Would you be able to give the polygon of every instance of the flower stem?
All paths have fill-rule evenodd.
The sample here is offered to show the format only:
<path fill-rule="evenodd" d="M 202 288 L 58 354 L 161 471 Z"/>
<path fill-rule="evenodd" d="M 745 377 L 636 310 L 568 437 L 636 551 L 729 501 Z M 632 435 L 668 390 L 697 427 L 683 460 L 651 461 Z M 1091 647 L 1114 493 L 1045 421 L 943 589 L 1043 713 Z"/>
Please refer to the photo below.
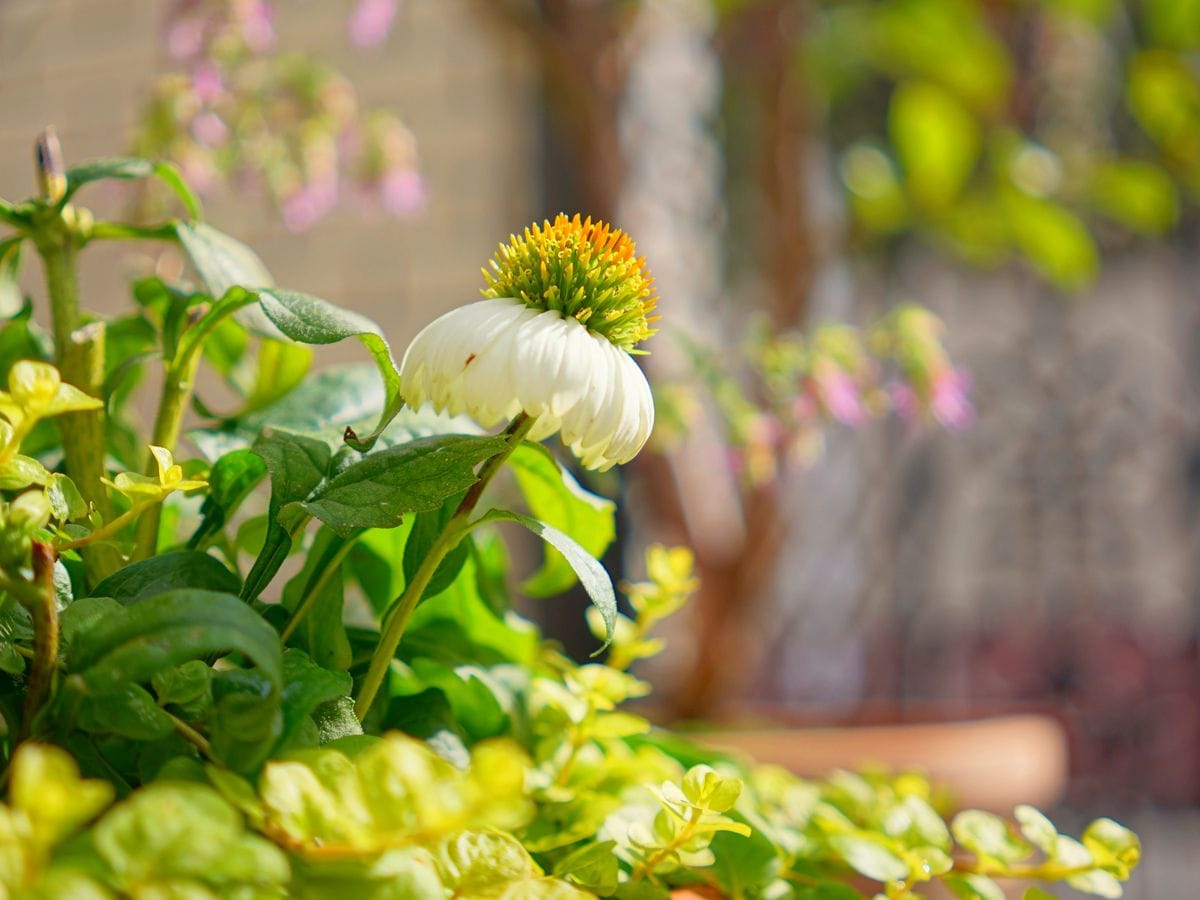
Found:
<path fill-rule="evenodd" d="M 175 452 L 188 402 L 192 394 L 201 354 L 196 352 L 173 362 L 166 368 L 151 444 Z M 150 507 L 138 522 L 134 560 L 144 559 L 154 554 L 157 548 L 161 518 L 162 503 Z M 155 470 L 155 462 L 151 458 L 147 472 L 152 475 Z"/>
<path fill-rule="evenodd" d="M 410 619 L 440 563 L 470 529 L 469 517 L 490 481 L 533 426 L 535 419 L 520 412 L 511 422 L 503 434 L 507 442 L 503 450 L 487 460 L 480 469 L 478 479 L 468 491 L 398 600 L 385 616 L 383 633 L 374 653 L 367 673 L 360 688 L 355 710 L 360 721 L 366 717 L 381 686 Z"/>
<path fill-rule="evenodd" d="M 303 618 L 310 610 L 333 574 L 338 570 L 354 545 L 357 537 L 363 532 L 359 531 L 345 541 L 325 563 L 319 576 L 311 582 L 291 618 L 280 635 L 280 642 L 286 645 Z"/>
<path fill-rule="evenodd" d="M 36 598 L 30 610 L 33 622 L 33 656 L 21 727 L 21 738 L 31 735 L 34 720 L 49 696 L 57 662 L 60 637 L 56 594 L 53 577 L 53 567 L 57 555 L 52 546 L 35 540 L 32 545 L 32 560 Z"/>

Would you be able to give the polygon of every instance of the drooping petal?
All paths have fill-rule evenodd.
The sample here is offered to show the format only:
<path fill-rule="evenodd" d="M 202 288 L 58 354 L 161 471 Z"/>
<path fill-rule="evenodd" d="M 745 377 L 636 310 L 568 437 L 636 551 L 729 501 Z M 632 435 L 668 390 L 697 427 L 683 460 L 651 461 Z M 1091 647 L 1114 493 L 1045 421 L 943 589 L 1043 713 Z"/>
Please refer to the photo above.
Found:
<path fill-rule="evenodd" d="M 523 411 L 536 420 L 527 438 L 538 441 L 559 431 L 563 440 L 588 468 L 606 468 L 631 460 L 646 442 L 653 424 L 653 401 L 644 374 L 628 354 L 578 321 L 555 312 L 531 308 L 517 300 L 501 298 L 474 302 L 441 316 L 416 336 L 401 362 L 401 390 L 409 405 L 418 406 L 426 400 L 436 409 L 454 414 L 467 413 L 488 428 Z"/>

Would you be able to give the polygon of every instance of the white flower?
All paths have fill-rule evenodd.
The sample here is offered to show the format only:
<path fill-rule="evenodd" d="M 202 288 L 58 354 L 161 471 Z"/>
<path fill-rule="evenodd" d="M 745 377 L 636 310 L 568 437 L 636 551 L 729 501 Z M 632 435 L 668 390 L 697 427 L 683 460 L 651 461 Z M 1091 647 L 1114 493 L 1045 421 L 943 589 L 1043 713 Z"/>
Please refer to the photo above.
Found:
<path fill-rule="evenodd" d="M 413 409 L 428 401 L 438 410 L 456 414 L 466 412 L 487 428 L 523 412 L 537 420 L 527 438 L 538 441 L 557 432 L 587 468 L 603 470 L 632 459 L 647 441 L 654 422 L 653 400 L 646 378 L 629 354 L 576 320 L 553 310 L 538 310 L 516 299 L 485 299 L 452 310 L 425 327 L 411 343 L 401 363 L 401 392 Z"/>

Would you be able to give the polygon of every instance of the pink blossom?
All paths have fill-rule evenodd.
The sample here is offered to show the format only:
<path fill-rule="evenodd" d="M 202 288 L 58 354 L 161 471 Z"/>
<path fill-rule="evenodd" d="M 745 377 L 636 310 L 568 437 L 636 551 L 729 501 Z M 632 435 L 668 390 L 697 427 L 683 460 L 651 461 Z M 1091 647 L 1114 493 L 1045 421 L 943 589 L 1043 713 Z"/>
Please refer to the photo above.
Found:
<path fill-rule="evenodd" d="M 823 361 L 817 364 L 814 375 L 821 401 L 831 416 L 836 420 L 850 427 L 859 427 L 866 421 L 867 416 L 856 381 L 842 369 L 833 363 Z"/>
<path fill-rule="evenodd" d="M 911 424 L 917 423 L 921 417 L 921 404 L 917 393 L 908 383 L 898 380 L 893 380 L 887 386 L 887 391 L 893 409 L 901 419 Z"/>
<path fill-rule="evenodd" d="M 218 147 L 225 143 L 229 135 L 229 129 L 225 122 L 217 114 L 210 111 L 199 114 L 192 120 L 191 127 L 192 134 L 198 142 L 212 148 Z"/>
<path fill-rule="evenodd" d="M 192 74 L 192 90 L 204 105 L 210 105 L 220 98 L 224 93 L 225 87 L 220 71 L 214 63 L 206 60 L 197 66 Z"/>
<path fill-rule="evenodd" d="M 275 38 L 273 23 L 273 14 L 270 4 L 264 0 L 246 0 L 236 6 L 242 37 L 251 51 L 258 54 L 265 53 L 273 47 Z"/>
<path fill-rule="evenodd" d="M 386 39 L 393 25 L 398 5 L 398 0 L 359 0 L 347 23 L 350 40 L 359 47 L 369 47 L 378 45 Z"/>
<path fill-rule="evenodd" d="M 168 53 L 175 61 L 186 62 L 197 57 L 203 50 L 207 22 L 195 16 L 173 20 L 168 27 L 164 38 Z"/>
<path fill-rule="evenodd" d="M 406 168 L 398 168 L 385 173 L 379 184 L 381 202 L 389 214 L 398 217 L 410 215 L 420 209 L 426 201 L 426 190 L 424 181 L 416 171 Z"/>
<path fill-rule="evenodd" d="M 930 401 L 930 409 L 935 419 L 944 427 L 952 429 L 966 429 L 974 423 L 975 413 L 969 399 L 971 380 L 968 372 L 946 366 L 934 376 Z"/>
<path fill-rule="evenodd" d="M 281 205 L 281 210 L 285 225 L 290 231 L 297 232 L 306 231 L 331 212 L 337 201 L 337 182 L 335 173 L 322 175 L 284 199 Z"/>

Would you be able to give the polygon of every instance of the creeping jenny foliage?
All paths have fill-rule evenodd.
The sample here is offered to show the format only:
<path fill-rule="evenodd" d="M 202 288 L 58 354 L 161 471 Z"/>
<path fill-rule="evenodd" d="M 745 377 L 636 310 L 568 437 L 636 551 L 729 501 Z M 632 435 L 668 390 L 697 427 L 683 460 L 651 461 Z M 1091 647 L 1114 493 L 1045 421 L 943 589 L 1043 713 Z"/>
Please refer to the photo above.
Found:
<path fill-rule="evenodd" d="M 378 898 L 663 898 L 676 886 L 701 886 L 742 898 L 914 897 L 936 880 L 962 898 L 1000 898 L 996 877 L 1059 881 L 1104 897 L 1118 896 L 1140 853 L 1136 836 L 1108 818 L 1091 823 L 1079 840 L 1062 835 L 1037 809 L 1018 807 L 1010 820 L 977 810 L 947 815 L 922 777 L 836 772 L 817 782 L 715 753 L 657 729 L 625 705 L 650 690 L 628 667 L 663 650 L 654 626 L 679 610 L 697 586 L 689 550 L 650 547 L 645 581 L 623 586 L 628 605 L 618 611 L 612 584 L 598 561 L 615 536 L 615 505 L 583 488 L 545 448 L 402 405 L 392 353 L 375 323 L 323 300 L 276 287 L 253 251 L 197 219 L 198 205 L 173 170 L 132 159 L 104 160 L 62 173 L 47 139 L 38 197 L 0 205 L 0 223 L 13 233 L 0 244 L 0 294 L 9 299 L 0 333 L 0 712 L 7 802 L 0 804 L 0 898 Z M 183 285 L 150 278 L 135 283 L 131 312 L 87 325 L 74 303 L 74 254 L 92 240 L 129 235 L 175 242 L 189 255 L 198 279 Z M 580 583 L 594 601 L 589 623 L 608 649 L 604 660 L 575 665 L 512 609 L 507 555 L 497 526 L 516 521 L 548 541 L 543 562 L 523 584 L 527 593 L 548 598 Z M 649 284 L 635 279 L 591 300 L 571 294 L 571 265 L 620 266 L 620 234 L 576 220 L 551 226 L 569 245 L 563 268 L 528 273 L 546 302 L 581 303 L 631 341 L 644 335 Z M 160 178 L 179 193 L 191 219 L 144 228 L 101 222 L 67 202 L 80 187 L 104 178 Z M 17 283 L 23 251 L 44 257 L 54 334 L 41 331 Z M 358 338 L 372 363 L 308 374 L 312 344 Z M 135 421 L 131 399 L 144 382 L 157 383 L 159 410 L 150 436 Z M 482 492 L 503 461 L 511 462 L 505 492 Z M 180 439 L 188 406 L 203 422 L 187 434 L 199 458 Z M 209 388 L 217 378 L 238 401 L 219 408 Z M 512 497 L 517 511 L 486 506 L 500 496 Z M 508 259 L 533 251 L 517 240 Z M 401 640 L 380 656 L 385 634 Z"/>

